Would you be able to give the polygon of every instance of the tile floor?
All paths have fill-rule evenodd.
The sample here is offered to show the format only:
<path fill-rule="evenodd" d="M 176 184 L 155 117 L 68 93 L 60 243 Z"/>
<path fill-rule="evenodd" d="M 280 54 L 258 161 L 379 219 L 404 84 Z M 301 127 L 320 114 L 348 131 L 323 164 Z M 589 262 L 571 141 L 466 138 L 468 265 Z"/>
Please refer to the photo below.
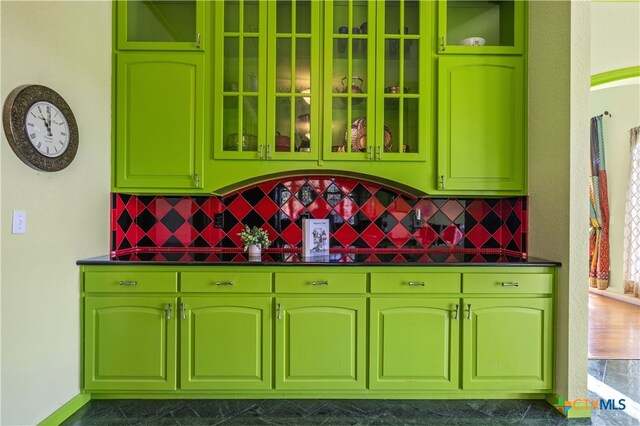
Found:
<path fill-rule="evenodd" d="M 407 425 L 579 425 L 640 425 L 640 360 L 591 360 L 589 364 L 590 383 L 588 399 L 620 399 L 616 391 L 626 396 L 627 408 L 623 411 L 595 411 L 591 419 L 566 419 L 545 401 L 535 400 L 261 400 L 93 400 L 65 421 L 63 425 L 297 425 L 376 425 L 380 424 Z"/>

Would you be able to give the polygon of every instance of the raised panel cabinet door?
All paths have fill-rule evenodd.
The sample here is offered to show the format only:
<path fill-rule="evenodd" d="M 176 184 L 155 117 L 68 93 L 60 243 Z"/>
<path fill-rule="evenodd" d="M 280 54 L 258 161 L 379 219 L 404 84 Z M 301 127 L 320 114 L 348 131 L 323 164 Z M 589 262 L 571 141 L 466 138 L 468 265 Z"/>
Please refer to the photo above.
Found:
<path fill-rule="evenodd" d="M 176 312 L 176 299 L 169 297 L 85 297 L 84 313 L 84 389 L 88 391 L 111 390 L 123 391 L 128 390 L 144 391 L 151 390 L 176 390 L 176 347 L 177 341 Z"/>
<path fill-rule="evenodd" d="M 148 0 L 144 1 L 134 0 L 127 1 L 115 1 L 117 44 L 117 49 L 140 50 L 205 50 L 205 8 L 208 3 L 204 0 Z"/>
<path fill-rule="evenodd" d="M 127 52 L 117 54 L 116 96 L 115 187 L 120 188 L 165 189 L 195 190 L 203 186 L 202 178 L 203 144 L 204 55 L 200 53 L 171 53 Z"/>
<path fill-rule="evenodd" d="M 370 302 L 370 389 L 425 390 L 453 390 L 458 388 L 459 332 L 460 326 L 459 299 L 389 298 L 372 298 Z"/>
<path fill-rule="evenodd" d="M 507 191 L 516 192 L 525 190 L 526 162 L 526 149 L 524 122 L 525 92 L 523 62 L 523 57 L 477 56 L 439 57 L 438 98 L 438 140 L 437 144 L 438 170 L 438 191 L 479 191 L 494 192 Z"/>
<path fill-rule="evenodd" d="M 284 297 L 276 299 L 276 389 L 333 389 L 337 390 L 350 389 L 365 389 L 365 380 L 366 302 L 364 298 L 348 298 L 344 297 L 326 298 L 295 298 Z"/>
<path fill-rule="evenodd" d="M 550 391 L 552 387 L 553 361 L 553 310 L 551 298 L 463 298 L 463 360 L 462 387 L 466 390 Z"/>
<path fill-rule="evenodd" d="M 181 303 L 181 389 L 217 390 L 222 389 L 271 389 L 271 297 L 217 298 L 182 298 Z"/>

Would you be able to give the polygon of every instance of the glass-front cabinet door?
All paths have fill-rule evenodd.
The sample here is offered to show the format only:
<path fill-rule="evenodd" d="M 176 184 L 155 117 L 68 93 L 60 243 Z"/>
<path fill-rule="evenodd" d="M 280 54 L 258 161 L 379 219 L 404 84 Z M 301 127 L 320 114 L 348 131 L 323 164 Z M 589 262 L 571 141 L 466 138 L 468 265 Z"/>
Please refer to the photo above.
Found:
<path fill-rule="evenodd" d="M 525 1 L 521 0 L 476 1 L 454 0 L 438 1 L 438 17 L 439 53 L 496 54 L 523 54 L 524 43 L 525 17 Z"/>
<path fill-rule="evenodd" d="M 228 0 L 215 3 L 216 11 L 215 19 L 216 31 L 215 44 L 216 65 L 214 73 L 215 79 L 215 88 L 214 113 L 217 117 L 215 129 L 214 157 L 218 158 L 237 159 L 265 159 L 267 155 L 266 143 L 266 112 L 265 105 L 267 73 L 266 60 L 266 26 L 267 2 L 256 0 Z"/>
<path fill-rule="evenodd" d="M 142 50 L 205 50 L 205 7 L 207 2 L 203 0 L 132 0 L 128 1 L 115 1 L 117 17 L 117 49 Z"/>
<path fill-rule="evenodd" d="M 324 158 L 334 160 L 409 160 L 424 161 L 426 157 L 426 142 L 431 122 L 428 112 L 430 100 L 430 61 L 428 37 L 420 37 L 428 32 L 430 4 L 416 0 L 362 1 L 337 0 L 325 3 L 325 53 Z"/>
<path fill-rule="evenodd" d="M 268 67 L 267 124 L 266 155 L 267 159 L 317 160 L 321 142 L 320 131 L 321 93 L 320 18 L 321 2 L 309 0 L 279 0 L 268 2 Z"/>

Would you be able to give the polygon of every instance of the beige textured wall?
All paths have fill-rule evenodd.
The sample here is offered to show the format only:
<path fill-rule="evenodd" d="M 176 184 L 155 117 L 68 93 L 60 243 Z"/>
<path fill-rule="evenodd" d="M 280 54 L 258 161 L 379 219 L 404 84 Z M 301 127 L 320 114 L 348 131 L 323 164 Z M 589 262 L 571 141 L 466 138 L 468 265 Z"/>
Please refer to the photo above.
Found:
<path fill-rule="evenodd" d="M 592 2 L 591 42 L 592 41 L 591 73 L 596 74 L 617 69 L 640 65 L 640 1 L 630 2 L 615 2 Z"/>
<path fill-rule="evenodd" d="M 530 209 L 529 220 L 529 255 L 561 261 L 563 266 L 559 271 L 558 290 L 556 390 L 562 396 L 572 399 L 586 396 L 587 356 L 588 237 L 585 223 L 588 219 L 588 183 L 586 178 L 588 165 L 590 58 L 590 2 L 547 1 L 530 3 L 529 76 L 529 178 Z"/>
<path fill-rule="evenodd" d="M 44 84 L 59 92 L 71 106 L 79 126 L 80 144 L 75 161 L 65 170 L 54 173 L 37 172 L 25 165 L 13 154 L 4 136 L 1 141 L 0 190 L 2 195 L 0 233 L 2 257 L 0 267 L 2 330 L 1 425 L 36 424 L 80 392 L 79 281 L 77 259 L 106 253 L 108 249 L 110 149 L 111 3 L 107 1 L 71 2 L 4 1 L 0 3 L 1 27 L 1 96 L 3 101 L 14 87 L 28 83 Z M 27 211 L 27 234 L 11 235 L 11 216 L 14 209 Z"/>

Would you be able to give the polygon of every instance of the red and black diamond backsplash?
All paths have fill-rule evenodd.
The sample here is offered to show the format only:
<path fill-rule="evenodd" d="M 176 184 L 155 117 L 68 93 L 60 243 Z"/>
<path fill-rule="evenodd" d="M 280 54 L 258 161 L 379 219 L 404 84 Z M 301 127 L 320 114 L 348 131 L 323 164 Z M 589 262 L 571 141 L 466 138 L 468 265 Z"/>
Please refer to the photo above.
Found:
<path fill-rule="evenodd" d="M 329 218 L 331 247 L 375 249 L 495 249 L 526 254 L 527 216 L 526 197 L 490 199 L 413 198 L 380 185 L 346 178 L 313 177 L 274 180 L 245 188 L 223 197 L 211 196 L 138 196 L 112 193 L 111 230 L 113 252 L 134 248 L 199 248 L 242 247 L 242 242 L 238 235 L 245 225 L 261 227 L 268 231 L 274 247 L 283 248 L 300 247 L 302 238 L 301 224 L 303 218 Z"/>

